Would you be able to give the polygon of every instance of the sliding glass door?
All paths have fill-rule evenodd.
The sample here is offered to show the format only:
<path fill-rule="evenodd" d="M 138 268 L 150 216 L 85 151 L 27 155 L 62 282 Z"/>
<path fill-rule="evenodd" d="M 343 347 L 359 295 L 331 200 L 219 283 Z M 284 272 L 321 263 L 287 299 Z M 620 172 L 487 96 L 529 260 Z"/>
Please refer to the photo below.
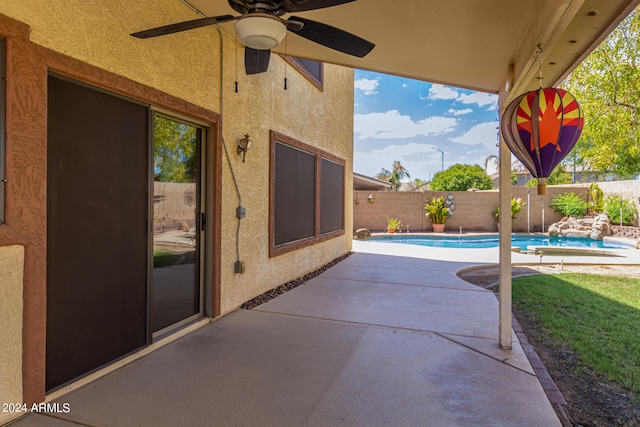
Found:
<path fill-rule="evenodd" d="M 157 335 L 186 323 L 201 313 L 200 256 L 201 235 L 204 227 L 201 210 L 201 168 L 202 130 L 195 126 L 156 114 L 153 118 L 153 157 L 153 269 L 151 289 L 151 329 Z"/>

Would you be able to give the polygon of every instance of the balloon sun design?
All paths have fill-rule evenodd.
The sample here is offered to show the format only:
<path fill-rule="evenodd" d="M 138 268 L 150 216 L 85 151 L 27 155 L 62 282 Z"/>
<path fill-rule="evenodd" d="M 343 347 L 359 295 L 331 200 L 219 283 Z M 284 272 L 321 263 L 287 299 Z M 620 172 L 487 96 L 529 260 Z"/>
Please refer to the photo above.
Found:
<path fill-rule="evenodd" d="M 578 140 L 583 127 L 584 119 L 577 101 L 570 93 L 562 89 L 550 88 L 541 89 L 521 95 L 509 104 L 505 110 L 501 122 L 501 131 L 507 145 L 516 158 L 521 162 L 538 181 L 538 194 L 546 194 L 546 180 L 554 169 L 570 152 Z"/>

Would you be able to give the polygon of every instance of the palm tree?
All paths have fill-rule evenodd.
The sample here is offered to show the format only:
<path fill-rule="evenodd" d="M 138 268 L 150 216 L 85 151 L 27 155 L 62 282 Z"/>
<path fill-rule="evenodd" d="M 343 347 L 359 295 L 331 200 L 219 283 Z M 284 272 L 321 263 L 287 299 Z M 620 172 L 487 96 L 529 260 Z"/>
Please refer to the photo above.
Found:
<path fill-rule="evenodd" d="M 485 171 L 488 175 L 488 168 L 490 164 L 494 166 L 495 167 L 499 167 L 499 157 L 495 155 L 489 155 L 485 160 Z"/>
<path fill-rule="evenodd" d="M 402 166 L 400 162 L 396 160 L 393 163 L 393 167 L 391 171 L 384 168 L 382 168 L 380 173 L 376 177 L 381 180 L 388 182 L 392 185 L 392 191 L 398 191 L 401 185 L 401 180 L 405 178 L 409 178 L 410 176 L 409 172 Z"/>

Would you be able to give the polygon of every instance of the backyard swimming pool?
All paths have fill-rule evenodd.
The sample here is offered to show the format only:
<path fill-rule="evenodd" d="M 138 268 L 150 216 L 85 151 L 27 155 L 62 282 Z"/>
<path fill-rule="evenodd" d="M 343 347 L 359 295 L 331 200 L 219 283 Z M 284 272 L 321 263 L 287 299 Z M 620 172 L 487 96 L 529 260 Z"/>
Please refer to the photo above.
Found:
<path fill-rule="evenodd" d="M 491 235 L 459 236 L 435 236 L 421 235 L 400 234 L 396 235 L 375 236 L 366 240 L 387 243 L 400 243 L 434 247 L 451 248 L 494 248 L 499 246 L 499 238 L 497 234 Z M 523 235 L 513 234 L 511 247 L 520 247 L 522 251 L 526 251 L 528 246 L 546 246 L 580 248 L 607 249 L 631 249 L 632 245 L 619 242 L 594 240 L 585 238 L 561 237 L 551 237 L 544 235 Z"/>

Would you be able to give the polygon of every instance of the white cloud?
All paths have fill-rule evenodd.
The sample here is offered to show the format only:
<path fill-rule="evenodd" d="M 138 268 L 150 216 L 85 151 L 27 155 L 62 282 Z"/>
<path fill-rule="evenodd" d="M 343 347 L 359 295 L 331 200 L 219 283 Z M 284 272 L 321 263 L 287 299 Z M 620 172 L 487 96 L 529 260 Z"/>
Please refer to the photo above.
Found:
<path fill-rule="evenodd" d="M 411 176 L 410 180 L 417 178 L 425 179 L 429 178 L 429 174 L 440 170 L 441 164 L 441 154 L 430 144 L 411 143 L 403 145 L 390 145 L 378 150 L 374 150 L 370 152 L 356 152 L 354 156 L 354 171 L 369 176 L 374 176 L 381 171 L 382 168 L 391 169 L 394 160 L 398 160 L 409 172 Z"/>
<path fill-rule="evenodd" d="M 497 137 L 498 131 L 498 122 L 486 122 L 475 125 L 462 135 L 452 138 L 448 138 L 451 142 L 464 144 L 467 145 L 472 145 L 481 144 L 488 148 L 495 150 L 496 144 L 498 141 Z"/>
<path fill-rule="evenodd" d="M 445 100 L 456 99 L 459 97 L 459 93 L 456 91 L 450 88 L 440 84 L 433 84 L 429 90 L 428 99 L 434 99 Z"/>
<path fill-rule="evenodd" d="M 382 113 L 354 114 L 354 133 L 359 134 L 359 139 L 374 138 L 384 139 L 397 138 L 409 138 L 421 135 L 440 135 L 453 132 L 457 124 L 457 120 L 453 118 L 434 116 L 417 121 L 412 120 L 410 116 L 406 115 L 402 115 L 396 110 L 392 110 Z"/>
<path fill-rule="evenodd" d="M 448 110 L 448 114 L 449 113 L 455 116 L 473 113 L 473 110 L 469 108 L 461 110 L 456 110 L 452 108 Z"/>
<path fill-rule="evenodd" d="M 355 89 L 361 90 L 364 95 L 372 95 L 377 93 L 376 90 L 380 82 L 376 79 L 370 79 L 362 78 L 354 81 L 354 85 Z"/>
<path fill-rule="evenodd" d="M 476 104 L 481 107 L 486 105 L 490 105 L 494 106 L 497 102 L 497 95 L 479 92 L 465 93 L 461 93 L 449 87 L 439 84 L 433 84 L 430 89 L 427 97 L 420 96 L 420 99 L 445 100 L 454 100 L 455 102 L 459 102 L 463 104 Z"/>
<path fill-rule="evenodd" d="M 478 92 L 474 92 L 469 94 L 460 94 L 460 96 L 455 100 L 464 104 L 478 104 L 479 106 L 483 106 L 497 103 L 497 95 L 486 93 Z"/>

